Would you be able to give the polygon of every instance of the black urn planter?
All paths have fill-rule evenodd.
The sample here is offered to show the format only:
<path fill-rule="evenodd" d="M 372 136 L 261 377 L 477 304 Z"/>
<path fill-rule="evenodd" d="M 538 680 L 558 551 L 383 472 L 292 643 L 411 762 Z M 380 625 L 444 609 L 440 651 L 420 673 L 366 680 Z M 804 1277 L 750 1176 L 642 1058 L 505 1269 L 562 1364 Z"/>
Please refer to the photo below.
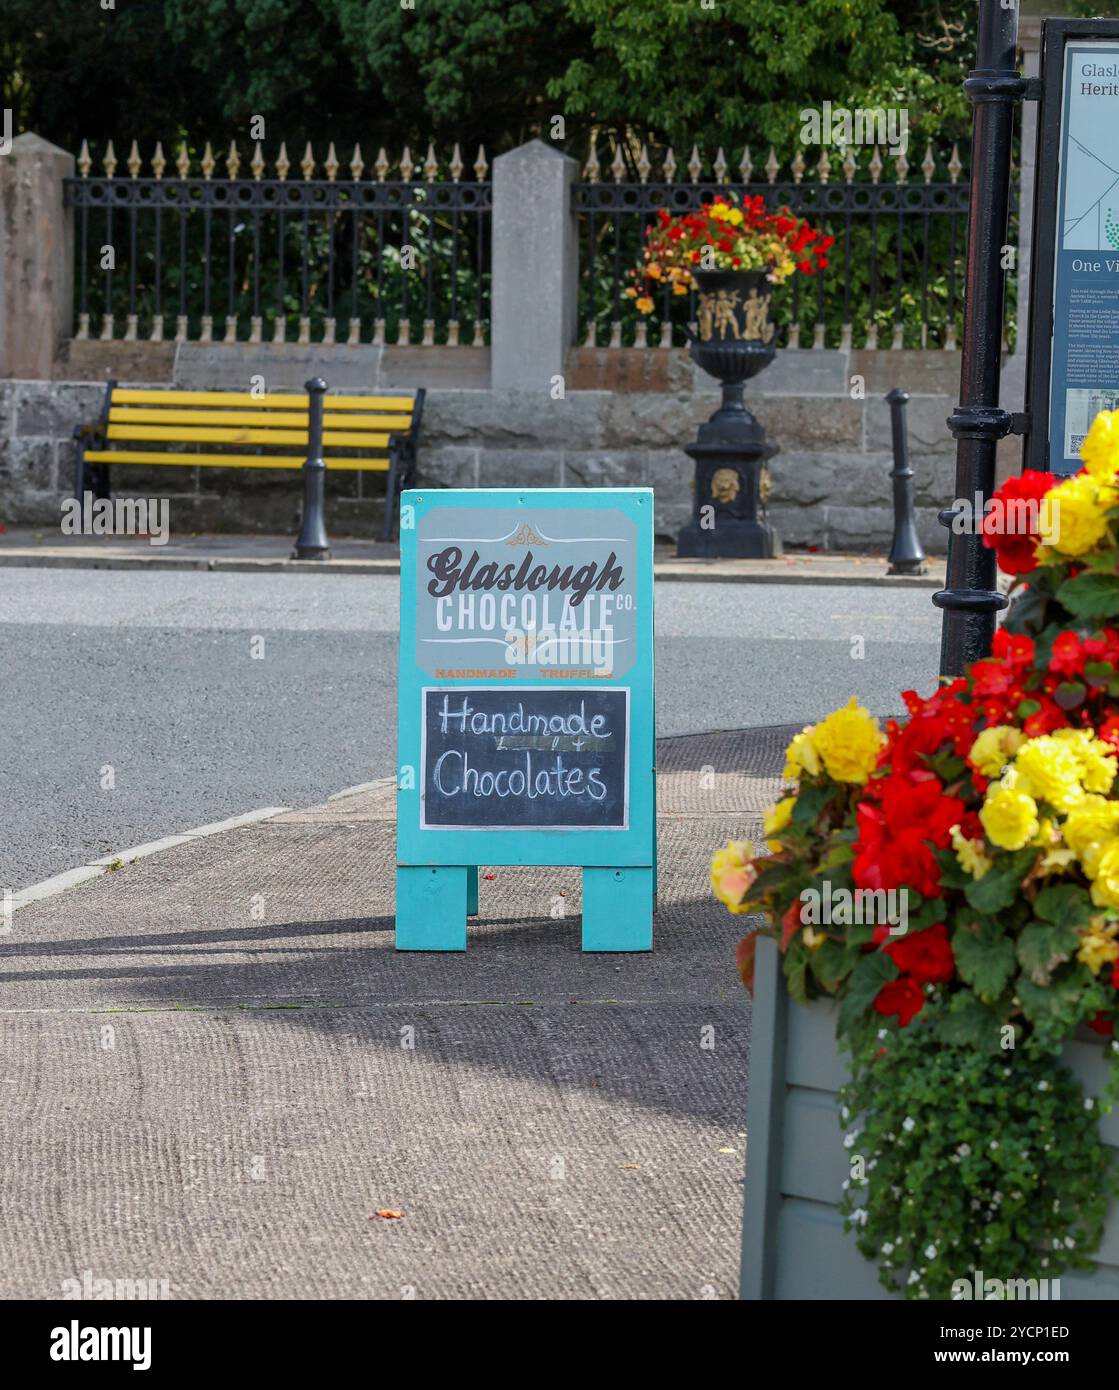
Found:
<path fill-rule="evenodd" d="M 722 383 L 722 403 L 709 420 L 699 427 L 696 441 L 684 450 L 696 463 L 693 516 L 677 537 L 679 557 L 768 558 L 782 554 L 780 538 L 766 519 L 761 484 L 764 465 L 778 450 L 766 440 L 764 429 L 743 403 L 743 384 L 775 359 L 774 328 L 768 317 L 772 287 L 763 270 L 735 271 L 696 271 L 697 289 L 696 334 L 691 335 L 691 360 Z"/>

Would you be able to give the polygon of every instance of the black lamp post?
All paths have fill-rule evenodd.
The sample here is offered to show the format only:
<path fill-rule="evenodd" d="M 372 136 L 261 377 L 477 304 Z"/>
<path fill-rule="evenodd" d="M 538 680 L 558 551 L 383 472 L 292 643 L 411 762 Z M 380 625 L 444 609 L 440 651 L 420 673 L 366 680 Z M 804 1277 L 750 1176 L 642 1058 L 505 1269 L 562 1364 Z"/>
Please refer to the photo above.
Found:
<path fill-rule="evenodd" d="M 330 558 L 330 547 L 325 525 L 325 462 L 323 456 L 323 406 L 327 383 L 319 376 L 306 383 L 309 399 L 308 457 L 303 465 L 304 496 L 302 520 L 293 555 L 294 559 L 326 560 Z"/>
<path fill-rule="evenodd" d="M 1018 8 L 1001 0 L 979 0 L 979 27 L 976 65 L 963 86 L 974 108 L 960 403 L 947 422 L 957 442 L 955 496 L 970 508 L 977 497 L 981 506 L 994 490 L 998 440 L 1011 432 L 1012 416 L 999 406 L 1005 274 L 1001 264 L 1008 231 L 1011 153 L 1015 104 L 1025 97 L 1027 84 L 1016 67 Z M 953 527 L 954 507 L 939 513 L 940 522 L 950 528 L 946 588 L 933 595 L 933 602 L 943 610 L 941 678 L 959 676 L 970 662 L 989 654 L 998 612 L 1008 601 L 997 589 L 995 552 L 983 546 L 977 516 L 964 527 Z"/>

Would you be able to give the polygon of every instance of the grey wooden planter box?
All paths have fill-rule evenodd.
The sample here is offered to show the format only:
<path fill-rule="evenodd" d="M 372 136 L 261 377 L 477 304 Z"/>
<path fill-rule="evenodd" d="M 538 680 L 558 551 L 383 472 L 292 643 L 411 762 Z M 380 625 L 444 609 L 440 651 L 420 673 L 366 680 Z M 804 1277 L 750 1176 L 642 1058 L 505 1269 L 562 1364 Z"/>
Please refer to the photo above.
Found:
<path fill-rule="evenodd" d="M 843 1147 L 836 1092 L 848 1076 L 835 1039 L 836 1005 L 826 1000 L 803 1006 L 789 1001 L 775 940 L 766 937 L 758 942 L 752 1025 L 747 1131 L 746 1193 L 742 1253 L 741 1297 L 745 1299 L 901 1299 L 881 1286 L 876 1265 L 860 1256 L 853 1233 L 845 1233 L 837 1208 L 843 1182 L 849 1175 L 849 1152 Z M 1093 1274 L 1073 1272 L 1060 1277 L 1060 1297 L 1065 1300 L 1119 1300 L 1119 1206 L 1113 1201 Z M 1075 1040 L 1066 1047 L 1065 1060 L 1091 1095 L 1100 1093 L 1109 1071 L 1103 1046 Z M 1102 1136 L 1109 1145 L 1119 1149 L 1119 1107 L 1101 1119 Z"/>

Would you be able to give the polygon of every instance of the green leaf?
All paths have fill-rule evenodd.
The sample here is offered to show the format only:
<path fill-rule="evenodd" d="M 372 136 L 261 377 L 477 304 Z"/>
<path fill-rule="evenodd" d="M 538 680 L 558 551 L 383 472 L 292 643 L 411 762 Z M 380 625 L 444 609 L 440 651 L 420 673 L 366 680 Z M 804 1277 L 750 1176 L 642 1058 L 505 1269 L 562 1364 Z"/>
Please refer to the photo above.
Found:
<path fill-rule="evenodd" d="M 841 1034 L 869 1013 L 878 994 L 883 986 L 899 976 L 898 968 L 890 957 L 881 952 L 873 952 L 863 956 L 854 967 L 848 981 L 847 991 L 841 1005 L 838 1030 Z"/>
<path fill-rule="evenodd" d="M 831 846 L 818 866 L 818 873 L 823 875 L 825 870 L 831 870 L 853 863 L 855 856 L 853 847 L 849 844 L 840 843 Z"/>
<path fill-rule="evenodd" d="M 1085 890 L 1074 884 L 1059 884 L 1046 887 L 1038 895 L 1033 906 L 1036 916 L 1048 922 L 1076 926 L 1086 926 L 1090 920 L 1093 910 L 1091 902 Z"/>
<path fill-rule="evenodd" d="M 793 1000 L 801 1004 L 808 1002 L 807 983 L 806 975 L 807 969 L 807 962 L 804 950 L 797 950 L 794 945 L 783 957 L 783 969 L 790 995 Z"/>
<path fill-rule="evenodd" d="M 967 925 L 958 926 L 952 937 L 952 945 L 960 975 L 986 1003 L 994 1000 L 1002 992 L 1015 970 L 1017 964 L 1013 942 L 995 921 L 983 920 L 972 927 Z"/>
<path fill-rule="evenodd" d="M 1055 969 L 1070 959 L 1077 950 L 1079 938 L 1073 926 L 1036 922 L 1025 927 L 1019 936 L 1017 944 L 1017 957 L 1033 984 L 1047 986 Z"/>
<path fill-rule="evenodd" d="M 1078 563 L 1087 568 L 1093 570 L 1108 571 L 1113 573 L 1119 570 L 1119 550 L 1109 549 L 1098 553 L 1084 555 L 1078 559 Z"/>
<path fill-rule="evenodd" d="M 973 1047 L 982 1051 L 994 1051 L 1000 1046 L 1002 1021 L 992 1009 L 983 1003 L 969 990 L 963 990 L 953 996 L 950 1003 L 939 1019 L 937 1026 L 938 1037 L 945 1043 Z"/>
<path fill-rule="evenodd" d="M 933 851 L 939 867 L 939 876 L 941 884 L 946 887 L 962 889 L 973 882 L 972 876 L 960 865 L 954 852 L 949 849 Z"/>
<path fill-rule="evenodd" d="M 810 968 L 824 989 L 830 994 L 834 994 L 851 967 L 850 958 L 842 946 L 829 938 L 811 953 L 809 961 Z"/>
<path fill-rule="evenodd" d="M 963 890 L 968 902 L 977 912 L 987 915 L 995 914 L 1010 906 L 1019 894 L 1023 878 L 1036 857 L 1038 851 L 1028 847 L 1008 856 L 997 859 L 993 867 L 981 878 L 968 883 Z"/>
<path fill-rule="evenodd" d="M 1036 1024 L 1067 1021 L 1069 1032 L 1078 1019 L 1080 996 L 1084 987 L 1083 971 L 1076 971 L 1045 985 L 1039 985 L 1024 977 L 1020 977 L 1016 986 L 1016 992 L 1026 1016 Z"/>
<path fill-rule="evenodd" d="M 1119 575 L 1086 570 L 1073 579 L 1066 580 L 1057 591 L 1057 600 L 1073 615 L 1087 619 L 1100 618 L 1119 612 Z"/>
<path fill-rule="evenodd" d="M 959 779 L 967 770 L 966 761 L 956 756 L 951 751 L 943 751 L 934 755 L 925 757 L 926 765 L 939 776 L 946 785 L 950 785 Z"/>
<path fill-rule="evenodd" d="M 830 785 L 811 785 L 804 788 L 800 793 L 793 809 L 791 819 L 793 824 L 808 826 L 814 825 L 819 816 L 834 794 L 835 788 Z"/>
<path fill-rule="evenodd" d="M 1077 681 L 1064 681 L 1059 684 L 1054 692 L 1054 700 L 1062 710 L 1069 711 L 1079 707 L 1084 701 L 1087 695 L 1087 688 L 1084 683 Z"/>
<path fill-rule="evenodd" d="M 947 904 L 943 898 L 930 898 L 920 903 L 915 911 L 911 908 L 908 915 L 908 930 L 912 932 L 926 928 L 938 922 L 944 921 L 947 913 Z M 915 893 L 911 894 L 911 898 L 916 897 Z"/>

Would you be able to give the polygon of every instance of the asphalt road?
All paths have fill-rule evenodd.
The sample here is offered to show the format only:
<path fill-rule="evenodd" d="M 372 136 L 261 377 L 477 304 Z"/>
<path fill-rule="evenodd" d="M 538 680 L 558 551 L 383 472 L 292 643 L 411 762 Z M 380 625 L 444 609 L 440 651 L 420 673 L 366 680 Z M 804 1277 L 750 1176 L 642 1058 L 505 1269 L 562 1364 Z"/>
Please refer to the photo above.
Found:
<path fill-rule="evenodd" d="M 0 568 L 0 891 L 14 890 L 104 854 L 267 805 L 308 806 L 345 787 L 391 774 L 394 768 L 397 581 L 391 577 L 117 572 Z M 878 714 L 898 712 L 902 688 L 930 689 L 935 684 L 940 620 L 926 589 L 658 582 L 656 672 L 659 734 L 668 735 L 813 720 L 855 694 Z"/>

